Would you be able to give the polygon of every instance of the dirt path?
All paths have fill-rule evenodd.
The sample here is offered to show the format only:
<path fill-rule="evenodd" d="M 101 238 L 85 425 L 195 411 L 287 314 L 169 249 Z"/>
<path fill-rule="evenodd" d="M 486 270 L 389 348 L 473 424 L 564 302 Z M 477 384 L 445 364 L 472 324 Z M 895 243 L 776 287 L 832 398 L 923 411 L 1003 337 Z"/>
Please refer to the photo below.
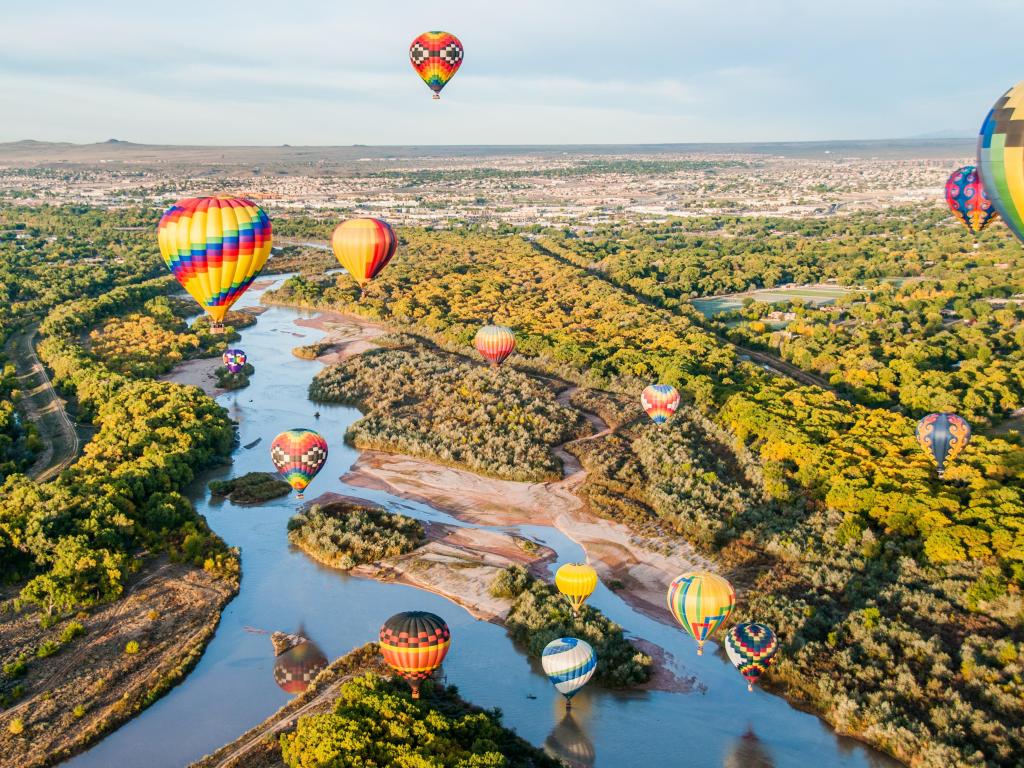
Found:
<path fill-rule="evenodd" d="M 13 334 L 5 345 L 5 353 L 15 366 L 17 379 L 22 393 L 19 408 L 23 418 L 35 424 L 45 447 L 27 473 L 34 481 L 43 482 L 56 476 L 75 460 L 81 447 L 81 441 L 75 426 L 66 413 L 64 402 L 55 391 L 49 376 L 37 355 L 34 347 L 37 328 L 33 326 L 27 330 Z"/>
<path fill-rule="evenodd" d="M 558 393 L 556 401 L 564 407 L 579 411 L 591 425 L 594 434 L 568 441 L 553 448 L 552 452 L 561 460 L 563 468 L 563 483 L 570 484 L 574 487 L 580 483 L 585 477 L 585 471 L 576 457 L 565 449 L 570 445 L 600 438 L 611 433 L 613 429 L 598 415 L 576 407 L 571 402 L 572 395 L 580 388 L 575 385 L 570 385 Z"/>

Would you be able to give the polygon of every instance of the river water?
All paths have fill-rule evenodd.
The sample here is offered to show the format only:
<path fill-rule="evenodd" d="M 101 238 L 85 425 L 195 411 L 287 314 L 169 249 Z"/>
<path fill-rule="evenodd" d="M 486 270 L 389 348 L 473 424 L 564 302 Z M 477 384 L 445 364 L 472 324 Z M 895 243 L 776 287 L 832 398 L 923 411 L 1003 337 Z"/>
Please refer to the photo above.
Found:
<path fill-rule="evenodd" d="M 86 752 L 64 763 L 68 768 L 180 768 L 224 745 L 274 712 L 291 698 L 274 682 L 274 654 L 268 635 L 252 631 L 303 630 L 332 659 L 377 637 L 378 629 L 391 614 L 410 609 L 430 610 L 445 618 L 452 630 L 452 646 L 444 665 L 447 680 L 476 705 L 501 708 L 505 723 L 527 739 L 581 765 L 609 768 L 653 765 L 764 768 L 768 766 L 896 766 L 894 761 L 830 730 L 823 722 L 758 689 L 749 694 L 744 680 L 712 643 L 701 658 L 681 632 L 636 612 L 611 591 L 601 585 L 589 601 L 632 634 L 669 649 L 677 676 L 697 676 L 701 689 L 689 693 L 608 691 L 592 683 L 574 698 L 572 719 L 564 719 L 564 704 L 535 663 L 511 642 L 502 627 L 475 619 L 455 603 L 412 587 L 351 577 L 319 565 L 288 544 L 285 524 L 299 506 L 294 494 L 259 505 L 243 507 L 210 498 L 205 483 L 254 471 L 272 471 L 268 444 L 282 430 L 308 426 L 321 432 L 330 443 L 329 461 L 308 490 L 309 498 L 332 491 L 373 501 L 419 519 L 462 524 L 435 509 L 381 492 L 347 486 L 339 480 L 359 455 L 342 441 L 347 426 L 361 416 L 354 408 L 310 403 L 306 387 L 322 365 L 293 357 L 291 348 L 320 340 L 325 333 L 293 324 L 308 313 L 277 306 L 266 311 L 238 342 L 257 369 L 249 387 L 217 398 L 239 424 L 239 443 L 233 465 L 204 474 L 188 492 L 197 509 L 227 544 L 241 548 L 241 591 L 225 609 L 218 630 L 195 669 L 162 699 Z M 553 528 L 522 525 L 512 530 L 555 549 L 559 563 L 583 560 L 583 549 Z M 261 290 L 250 289 L 238 306 L 258 306 Z"/>

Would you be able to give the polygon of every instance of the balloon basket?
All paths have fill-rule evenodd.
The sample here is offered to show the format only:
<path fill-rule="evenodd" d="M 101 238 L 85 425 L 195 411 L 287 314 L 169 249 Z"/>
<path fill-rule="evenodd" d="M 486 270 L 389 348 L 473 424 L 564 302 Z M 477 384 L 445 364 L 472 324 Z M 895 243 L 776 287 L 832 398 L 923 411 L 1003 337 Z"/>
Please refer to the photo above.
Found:
<path fill-rule="evenodd" d="M 440 100 L 440 95 L 436 93 L 434 93 L 432 97 L 433 100 Z"/>
<path fill-rule="evenodd" d="M 753 685 L 752 683 L 748 683 L 748 692 L 752 692 L 753 690 Z"/>
<path fill-rule="evenodd" d="M 298 493 L 297 494 L 297 499 L 303 499 L 304 497 L 304 493 L 300 493 L 302 492 Z"/>
<path fill-rule="evenodd" d="M 225 325 L 221 322 L 215 321 L 211 323 L 210 330 L 210 334 L 225 334 Z"/>
<path fill-rule="evenodd" d="M 702 656 L 703 654 L 703 647 L 701 646 L 699 646 L 697 650 L 697 654 L 698 656 Z"/>

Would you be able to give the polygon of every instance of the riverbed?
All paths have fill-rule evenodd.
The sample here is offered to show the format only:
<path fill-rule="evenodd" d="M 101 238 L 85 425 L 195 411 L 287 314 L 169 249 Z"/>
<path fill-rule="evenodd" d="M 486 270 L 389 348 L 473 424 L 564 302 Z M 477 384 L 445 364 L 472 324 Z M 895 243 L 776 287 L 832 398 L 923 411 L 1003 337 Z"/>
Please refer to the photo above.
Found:
<path fill-rule="evenodd" d="M 312 313 L 272 306 L 234 345 L 244 349 L 256 370 L 249 387 L 217 397 L 240 427 L 233 465 L 206 473 L 190 487 L 189 497 L 221 538 L 241 550 L 242 578 L 239 594 L 226 608 L 216 634 L 196 668 L 165 697 L 85 753 L 63 764 L 77 768 L 137 767 L 180 768 L 232 740 L 273 713 L 291 698 L 274 681 L 271 630 L 302 631 L 332 659 L 375 638 L 384 619 L 401 610 L 424 609 L 443 616 L 452 629 L 452 646 L 444 666 L 445 676 L 467 699 L 485 708 L 500 707 L 506 724 L 535 745 L 543 745 L 576 764 L 612 768 L 647 765 L 724 766 L 896 766 L 894 761 L 852 740 L 839 737 L 822 721 L 761 690 L 748 693 L 745 682 L 715 645 L 709 644 L 703 657 L 696 657 L 693 643 L 678 630 L 632 608 L 623 598 L 600 584 L 590 601 L 631 634 L 665 649 L 673 672 L 680 678 L 696 678 L 692 691 L 610 691 L 592 684 L 574 698 L 572 720 L 564 721 L 564 704 L 535 663 L 510 641 L 502 626 L 474 619 L 466 610 L 444 598 L 406 585 L 366 580 L 322 567 L 288 544 L 285 524 L 301 505 L 294 495 L 245 508 L 209 496 L 205 483 L 254 471 L 273 471 L 268 452 L 272 437 L 287 428 L 308 427 L 320 431 L 330 443 L 329 461 L 306 493 L 311 498 L 327 491 L 362 498 L 422 520 L 458 526 L 470 525 L 426 504 L 400 498 L 383 491 L 350 486 L 341 481 L 360 454 L 342 441 L 347 427 L 361 416 L 355 408 L 310 403 L 306 387 L 322 364 L 292 356 L 291 348 L 323 340 L 325 331 L 294 323 Z M 554 549 L 558 564 L 584 560 L 583 548 L 554 528 L 543 525 L 501 526 Z M 236 306 L 258 306 L 262 290 L 250 290 Z"/>

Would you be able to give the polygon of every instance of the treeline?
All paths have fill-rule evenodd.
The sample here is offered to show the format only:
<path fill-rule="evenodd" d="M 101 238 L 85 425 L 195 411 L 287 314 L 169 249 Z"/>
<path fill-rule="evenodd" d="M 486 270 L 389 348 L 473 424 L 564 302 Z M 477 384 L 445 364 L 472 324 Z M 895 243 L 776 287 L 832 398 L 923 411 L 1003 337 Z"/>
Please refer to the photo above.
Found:
<path fill-rule="evenodd" d="M 585 640 L 594 648 L 597 659 L 595 678 L 609 687 L 624 687 L 648 682 L 652 673 L 652 659 L 638 650 L 625 638 L 621 627 L 610 620 L 595 608 L 584 605 L 575 617 L 567 601 L 553 586 L 534 578 L 521 566 L 510 566 L 497 574 L 489 589 L 494 596 L 512 598 L 512 606 L 504 624 L 514 641 L 525 647 L 531 657 L 540 658 L 545 647 L 553 640 L 563 637 L 574 637 Z"/>
<path fill-rule="evenodd" d="M 410 340 L 411 347 L 377 350 L 349 358 L 318 373 L 310 385 L 310 398 L 318 402 L 340 402 L 358 405 L 366 415 L 350 427 L 345 438 L 360 448 L 404 453 L 467 468 L 486 475 L 515 480 L 561 479 L 561 469 L 550 448 L 581 434 L 586 427 L 579 414 L 558 404 L 551 388 L 507 366 L 497 371 L 451 354 L 426 348 L 422 341 Z"/>
<path fill-rule="evenodd" d="M 323 506 L 315 505 L 291 518 L 288 523 L 288 537 L 290 542 L 320 562 L 332 567 L 347 570 L 364 563 L 369 563 L 411 552 L 423 539 L 425 534 L 422 525 L 415 519 L 382 509 L 341 502 L 335 502 Z"/>
<path fill-rule="evenodd" d="M 1019 597 L 1024 580 L 1024 453 L 1015 442 L 977 436 L 940 482 L 913 437 L 913 421 L 897 413 L 855 405 L 815 388 L 802 387 L 742 362 L 699 327 L 693 308 L 671 305 L 610 273 L 512 237 L 482 233 L 403 231 L 407 245 L 359 301 L 346 277 L 294 280 L 277 297 L 323 308 L 337 307 L 400 324 L 421 325 L 453 344 L 467 344 L 478 325 L 492 320 L 514 327 L 521 354 L 541 357 L 636 397 L 642 384 L 658 379 L 681 386 L 688 400 L 726 433 L 704 432 L 707 448 L 744 472 L 715 479 L 740 493 L 763 494 L 768 501 L 742 510 L 728 500 L 708 506 L 701 516 L 682 514 L 683 529 L 704 531 L 716 548 L 745 542 L 765 569 L 743 610 L 747 617 L 773 621 L 786 649 L 776 677 L 828 719 L 907 760 L 922 755 L 935 762 L 1013 765 L 1013 756 L 1024 751 L 1024 706 L 1017 665 L 1024 649 Z M 620 476 L 613 461 L 605 486 L 637 503 L 629 512 L 657 511 L 629 462 Z M 914 216 L 898 212 L 882 219 L 881 248 L 924 238 Z M 815 242 L 814 222 L 772 222 L 772 228 L 811 228 L 801 236 L 809 251 L 839 257 Z M 701 492 L 690 477 L 667 495 Z M 872 681 L 878 668 L 900 684 L 881 686 Z M 674 447 L 685 466 L 692 446 Z M 1018 258 L 1007 241 L 1008 263 Z M 747 485 L 760 476 L 760 491 Z M 864 218 L 849 225 L 870 228 Z"/>
<path fill-rule="evenodd" d="M 76 343 L 79 337 L 111 314 L 136 308 L 167 290 L 166 277 L 135 285 L 116 288 L 100 297 L 69 302 L 55 309 L 41 324 L 40 356 L 52 370 L 55 384 L 77 398 L 81 416 L 91 419 L 97 431 L 79 459 L 51 483 L 39 485 L 18 474 L 6 479 L 0 500 L 0 574 L 4 579 L 28 580 L 19 595 L 19 604 L 36 604 L 45 618 L 120 595 L 127 574 L 138 565 L 133 555 L 139 550 L 162 551 L 231 578 L 237 578 L 237 561 L 180 492 L 193 478 L 197 470 L 229 452 L 235 433 L 225 411 L 197 388 L 132 378 L 111 370 Z"/>
<path fill-rule="evenodd" d="M 22 207 L 0 204 L 0 345 L 18 328 L 26 328 L 60 303 L 85 296 L 95 296 L 117 285 L 132 283 L 158 275 L 164 269 L 150 232 L 128 231 L 122 227 L 155 225 L 159 213 L 134 209 L 111 212 L 83 206 L 54 206 Z M 7 370 L 0 385 L 0 482 L 10 474 L 27 469 L 41 446 L 33 426 L 16 417 L 15 401 L 18 394 Z M 6 365 L 0 351 L 0 369 Z"/>
<path fill-rule="evenodd" d="M 561 764 L 527 743 L 501 724 L 501 713 L 497 710 L 481 710 L 463 701 L 454 686 L 432 685 L 427 699 L 411 700 L 406 683 L 367 674 L 341 685 L 332 712 L 299 716 L 295 730 L 280 736 L 281 751 L 285 764 L 291 768 L 322 768 L 326 766 L 406 766 L 420 768 L 555 768 Z"/>

